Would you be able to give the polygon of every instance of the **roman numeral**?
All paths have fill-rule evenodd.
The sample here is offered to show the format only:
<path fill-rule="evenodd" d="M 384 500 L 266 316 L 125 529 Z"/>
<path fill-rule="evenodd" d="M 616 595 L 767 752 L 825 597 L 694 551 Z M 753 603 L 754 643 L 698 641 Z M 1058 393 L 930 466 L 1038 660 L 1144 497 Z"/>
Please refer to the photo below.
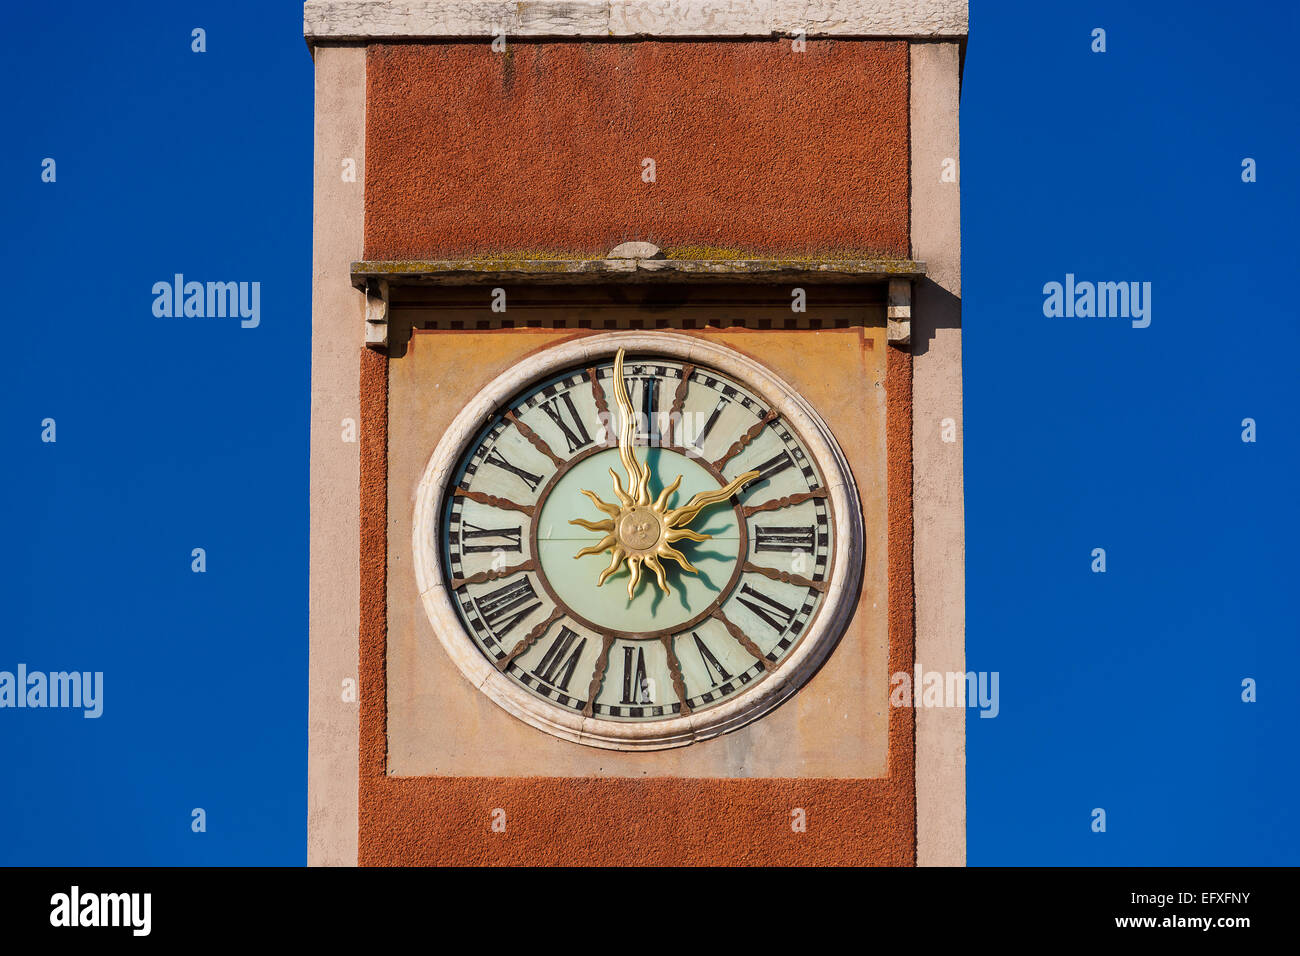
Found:
<path fill-rule="evenodd" d="M 796 550 L 812 551 L 815 543 L 815 532 L 813 526 L 757 526 L 755 530 L 755 552 L 765 551 L 786 552 Z"/>
<path fill-rule="evenodd" d="M 498 449 L 494 447 L 485 458 L 485 462 L 496 466 L 517 475 L 528 486 L 531 491 L 536 491 L 537 487 L 541 480 L 541 476 L 530 473 L 516 466 L 501 455 Z"/>
<path fill-rule="evenodd" d="M 797 611 L 788 607 L 746 584 L 742 588 L 738 600 L 780 634 L 791 624 Z M 746 599 L 745 594 L 755 599 L 760 603 Z"/>
<path fill-rule="evenodd" d="M 711 686 L 717 686 L 731 679 L 731 676 L 696 632 L 692 632 L 693 637 L 706 673 L 710 677 Z M 713 676 L 716 671 L 717 675 L 716 681 Z"/>
<path fill-rule="evenodd" d="M 708 436 L 728 403 L 727 398 L 720 398 L 698 433 L 691 440 L 691 444 L 700 451 Z"/>
<path fill-rule="evenodd" d="M 473 553 L 492 552 L 498 549 L 505 551 L 521 552 L 522 527 L 493 529 L 478 527 L 466 521 L 462 524 L 460 532 L 461 549 L 464 554 Z M 482 540 L 484 543 L 470 544 L 470 540 Z"/>
<path fill-rule="evenodd" d="M 524 618 L 541 605 L 528 578 L 525 576 L 506 584 L 475 599 L 475 603 L 486 624 L 499 639 L 504 637 Z"/>
<path fill-rule="evenodd" d="M 656 446 L 660 444 L 661 439 L 657 409 L 658 405 L 659 380 L 650 375 L 640 379 L 642 388 L 641 393 L 641 415 L 645 425 L 643 432 L 647 444 Z"/>
<path fill-rule="evenodd" d="M 540 680 L 567 692 L 569 684 L 586 643 L 586 638 L 582 638 L 570 654 L 570 648 L 579 635 L 565 625 L 551 645 L 535 672 L 535 676 Z"/>
<path fill-rule="evenodd" d="M 750 487 L 766 480 L 795 464 L 787 451 L 782 451 L 781 453 L 751 469 L 759 471 L 759 476 L 751 483 Z"/>
<path fill-rule="evenodd" d="M 593 443 L 593 439 L 589 435 L 574 404 L 572 397 L 567 391 L 540 407 L 561 430 L 568 444 L 570 454 L 578 451 Z"/>
<path fill-rule="evenodd" d="M 649 683 L 646 674 L 643 649 L 624 646 L 625 663 L 624 663 L 622 704 L 631 705 L 653 704 Z"/>

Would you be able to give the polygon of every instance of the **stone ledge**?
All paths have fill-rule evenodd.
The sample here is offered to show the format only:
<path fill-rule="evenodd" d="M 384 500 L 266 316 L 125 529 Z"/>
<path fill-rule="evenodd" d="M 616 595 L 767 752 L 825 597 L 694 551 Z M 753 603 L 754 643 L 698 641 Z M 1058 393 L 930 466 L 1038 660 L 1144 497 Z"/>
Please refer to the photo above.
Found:
<path fill-rule="evenodd" d="M 484 258 L 459 260 L 379 261 L 358 261 L 351 264 L 352 285 L 364 290 L 368 283 L 452 285 L 475 285 L 493 283 L 568 284 L 679 282 L 752 282 L 769 283 L 800 282 L 818 283 L 881 282 L 917 279 L 925 275 L 925 262 L 900 259 L 829 260 L 750 259 L 722 260 L 679 259 L 547 259 L 521 260 Z"/>
<path fill-rule="evenodd" d="M 968 0 L 533 0 L 529 3 L 510 0 L 307 0 L 304 6 L 304 34 L 309 44 L 407 38 L 488 38 L 503 30 L 507 37 L 534 38 L 741 37 L 788 37 L 800 31 L 810 37 L 965 38 L 968 31 Z"/>

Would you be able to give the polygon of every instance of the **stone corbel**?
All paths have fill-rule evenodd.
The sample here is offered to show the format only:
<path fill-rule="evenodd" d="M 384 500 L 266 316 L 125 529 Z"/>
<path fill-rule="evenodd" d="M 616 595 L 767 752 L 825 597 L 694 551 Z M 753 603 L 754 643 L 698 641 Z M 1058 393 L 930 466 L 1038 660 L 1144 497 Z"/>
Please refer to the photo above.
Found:
<path fill-rule="evenodd" d="M 887 326 L 887 339 L 890 344 L 902 348 L 910 345 L 911 330 L 910 326 L 911 314 L 912 282 L 908 279 L 890 279 L 888 289 Z"/>
<path fill-rule="evenodd" d="M 371 279 L 366 282 L 366 311 L 365 342 L 366 347 L 384 352 L 388 347 L 389 335 L 389 282 L 381 279 Z"/>

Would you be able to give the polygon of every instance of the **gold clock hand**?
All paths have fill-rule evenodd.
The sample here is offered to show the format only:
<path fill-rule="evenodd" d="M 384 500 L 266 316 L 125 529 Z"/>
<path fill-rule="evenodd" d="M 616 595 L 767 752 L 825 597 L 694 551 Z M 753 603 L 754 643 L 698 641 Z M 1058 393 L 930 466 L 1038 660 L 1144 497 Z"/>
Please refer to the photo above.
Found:
<path fill-rule="evenodd" d="M 649 505 L 648 485 L 649 469 L 638 461 L 635 450 L 636 418 L 625 383 L 623 370 L 624 350 L 620 348 L 616 356 L 614 371 L 615 398 L 620 410 L 619 456 L 628 476 L 629 485 L 628 494 L 637 505 Z M 617 490 L 618 480 L 611 470 Z"/>
<path fill-rule="evenodd" d="M 697 493 L 686 505 L 669 511 L 666 516 L 667 527 L 672 528 L 688 524 L 706 507 L 727 500 L 746 483 L 758 477 L 759 471 L 751 471 L 738 476 L 721 489 Z"/>
<path fill-rule="evenodd" d="M 630 600 L 635 597 L 642 575 L 643 564 L 654 573 L 657 585 L 667 594 L 668 588 L 662 559 L 676 561 L 685 572 L 699 572 L 672 544 L 680 540 L 704 541 L 712 536 L 686 528 L 703 509 L 728 499 L 746 483 L 759 476 L 757 471 L 746 472 L 719 489 L 697 493 L 683 506 L 669 510 L 666 503 L 683 479 L 680 475 L 662 491 L 652 504 L 649 492 L 650 468 L 638 460 L 635 449 L 636 419 L 623 375 L 624 350 L 619 348 L 614 365 L 614 396 L 620 409 L 619 456 L 629 479 L 626 493 L 616 472 L 610 469 L 614 492 L 622 506 L 606 503 L 590 490 L 582 489 L 582 493 L 611 518 L 597 523 L 576 517 L 568 522 L 605 535 L 595 545 L 581 549 L 574 559 L 607 551 L 611 553 L 610 564 L 598 575 L 597 586 L 601 586 L 626 563 L 630 574 L 627 591 Z"/>

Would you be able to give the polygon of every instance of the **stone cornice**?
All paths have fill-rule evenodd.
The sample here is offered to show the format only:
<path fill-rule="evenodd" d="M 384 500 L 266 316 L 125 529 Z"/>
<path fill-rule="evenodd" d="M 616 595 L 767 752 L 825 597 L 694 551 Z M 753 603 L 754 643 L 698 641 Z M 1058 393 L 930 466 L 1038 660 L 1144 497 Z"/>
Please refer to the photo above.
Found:
<path fill-rule="evenodd" d="M 791 36 L 852 37 L 963 39 L 968 29 L 968 0 L 308 0 L 304 7 L 304 34 L 309 44 L 407 39 L 489 38 L 498 33 L 521 38 L 726 38 Z"/>
<path fill-rule="evenodd" d="M 427 284 L 468 285 L 495 283 L 558 284 L 600 284 L 619 280 L 636 283 L 667 282 L 691 283 L 732 281 L 777 283 L 793 281 L 833 283 L 911 281 L 925 276 L 925 262 L 897 259 L 844 260 L 828 259 L 786 259 L 691 260 L 683 259 L 555 259 L 529 260 L 484 258 L 480 259 L 423 261 L 356 261 L 350 266 L 353 285 L 360 290 L 377 281 L 395 285 Z"/>

